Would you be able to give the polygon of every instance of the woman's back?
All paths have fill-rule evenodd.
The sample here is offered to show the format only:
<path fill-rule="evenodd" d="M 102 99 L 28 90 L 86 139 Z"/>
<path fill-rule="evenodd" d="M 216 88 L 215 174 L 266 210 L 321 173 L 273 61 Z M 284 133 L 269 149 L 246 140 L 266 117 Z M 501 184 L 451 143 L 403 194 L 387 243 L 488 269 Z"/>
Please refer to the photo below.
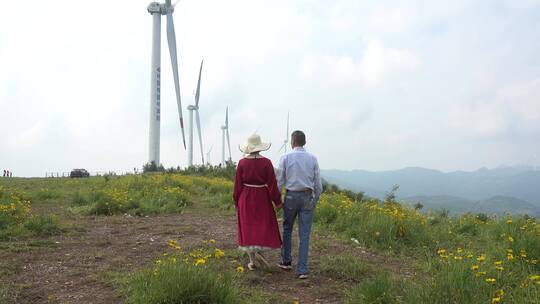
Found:
<path fill-rule="evenodd" d="M 274 170 L 274 169 L 270 160 L 261 156 L 260 158 L 245 158 L 240 160 L 238 165 L 238 169 L 240 172 L 242 181 L 245 183 L 261 185 L 267 183 L 269 178 L 270 174 L 269 170 Z"/>

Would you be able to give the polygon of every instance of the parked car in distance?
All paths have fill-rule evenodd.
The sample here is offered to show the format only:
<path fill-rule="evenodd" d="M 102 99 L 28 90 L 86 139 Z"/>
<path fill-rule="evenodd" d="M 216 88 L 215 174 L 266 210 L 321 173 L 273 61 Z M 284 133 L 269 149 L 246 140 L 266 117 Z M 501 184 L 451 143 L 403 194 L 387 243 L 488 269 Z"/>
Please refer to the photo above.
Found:
<path fill-rule="evenodd" d="M 90 175 L 88 171 L 84 169 L 73 169 L 70 173 L 70 177 L 73 178 L 78 178 L 89 177 Z"/>

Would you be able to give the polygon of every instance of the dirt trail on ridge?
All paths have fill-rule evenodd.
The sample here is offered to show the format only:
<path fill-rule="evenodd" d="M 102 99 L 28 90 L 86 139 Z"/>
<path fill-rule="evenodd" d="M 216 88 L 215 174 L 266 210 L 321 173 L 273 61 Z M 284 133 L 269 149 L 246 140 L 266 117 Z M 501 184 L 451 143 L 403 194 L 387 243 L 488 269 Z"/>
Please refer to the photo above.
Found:
<path fill-rule="evenodd" d="M 70 233 L 45 239 L 50 245 L 33 248 L 29 250 L 0 250 L 0 266 L 5 267 L 12 272 L 7 278 L 19 291 L 14 303 L 120 303 L 124 301 L 110 281 L 109 273 L 130 272 L 148 265 L 167 250 L 166 240 L 175 239 L 185 248 L 200 246 L 203 240 L 216 239 L 216 246 L 226 251 L 236 249 L 236 220 L 234 216 L 218 214 L 212 211 L 193 210 L 180 214 L 142 217 L 120 216 L 81 217 L 77 219 L 81 232 Z M 360 259 L 405 276 L 412 276 L 413 270 L 398 260 L 385 257 L 360 249 L 350 251 L 351 245 L 345 245 L 335 240 L 314 234 L 312 239 L 315 244 L 320 241 L 325 247 L 316 247 L 311 251 L 310 264 L 312 271 L 310 279 L 302 281 L 295 279 L 293 272 L 284 272 L 277 269 L 255 271 L 246 274 L 249 283 L 281 296 L 291 302 L 296 299 L 301 303 L 340 303 L 344 290 L 350 283 L 337 281 L 317 271 L 318 257 L 322 254 L 340 253 L 345 251 L 351 252 Z M 270 262 L 278 263 L 279 253 L 275 251 L 267 255 Z"/>

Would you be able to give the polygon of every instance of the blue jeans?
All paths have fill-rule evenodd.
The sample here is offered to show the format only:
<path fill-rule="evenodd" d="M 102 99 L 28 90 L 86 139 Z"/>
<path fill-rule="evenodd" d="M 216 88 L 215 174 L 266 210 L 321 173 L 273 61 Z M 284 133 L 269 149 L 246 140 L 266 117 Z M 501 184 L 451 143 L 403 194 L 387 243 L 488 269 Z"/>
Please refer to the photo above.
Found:
<path fill-rule="evenodd" d="M 283 207 L 284 214 L 283 229 L 283 244 L 281 252 L 282 262 L 288 264 L 292 262 L 291 252 L 292 246 L 291 242 L 293 226 L 296 218 L 298 215 L 299 225 L 299 250 L 298 261 L 296 269 L 297 274 L 308 274 L 308 256 L 310 235 L 313 217 L 313 210 L 315 207 L 315 203 L 312 198 L 311 195 L 305 192 L 297 192 L 287 191 Z"/>

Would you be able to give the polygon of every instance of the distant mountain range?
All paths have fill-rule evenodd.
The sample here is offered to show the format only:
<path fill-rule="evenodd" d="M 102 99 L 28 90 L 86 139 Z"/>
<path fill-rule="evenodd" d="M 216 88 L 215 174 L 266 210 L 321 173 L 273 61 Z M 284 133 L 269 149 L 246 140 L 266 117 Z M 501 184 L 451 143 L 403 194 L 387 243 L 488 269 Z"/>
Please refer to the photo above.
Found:
<path fill-rule="evenodd" d="M 413 203 L 420 202 L 428 209 L 447 209 L 454 213 L 475 212 L 495 213 L 500 214 L 505 212 L 521 214 L 525 213 L 534 216 L 540 216 L 540 172 L 528 167 L 511 167 L 491 169 L 484 168 L 471 172 L 457 171 L 447 173 L 435 170 L 416 167 L 411 167 L 398 170 L 376 172 L 361 170 L 346 171 L 340 170 L 322 170 L 321 174 L 324 179 L 341 187 L 356 191 L 363 191 L 366 195 L 383 199 L 385 195 L 395 185 L 400 185 L 397 195 L 400 200 Z"/>

